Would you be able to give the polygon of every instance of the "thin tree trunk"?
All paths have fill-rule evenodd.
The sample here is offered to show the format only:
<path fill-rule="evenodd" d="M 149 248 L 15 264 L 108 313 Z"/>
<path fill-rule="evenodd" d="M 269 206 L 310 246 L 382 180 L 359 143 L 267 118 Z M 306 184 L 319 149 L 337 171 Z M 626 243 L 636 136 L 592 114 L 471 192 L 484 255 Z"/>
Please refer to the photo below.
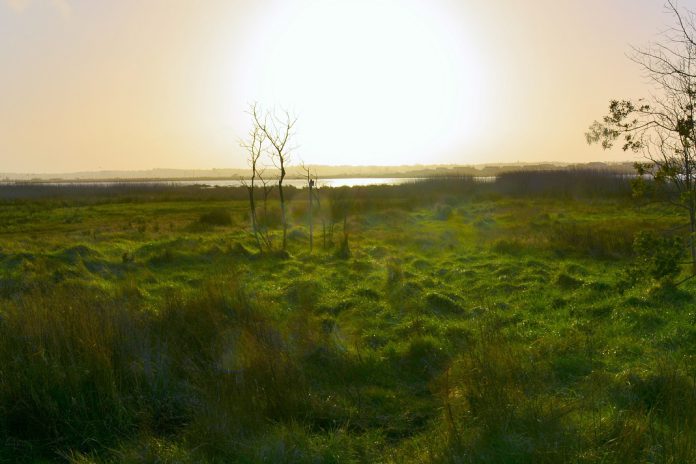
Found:
<path fill-rule="evenodd" d="M 686 173 L 685 180 L 686 190 L 688 194 L 688 206 L 690 223 L 689 224 L 689 244 L 691 256 L 692 273 L 696 273 L 696 245 L 695 241 L 696 225 L 696 191 L 694 190 L 691 157 L 688 150 L 685 150 L 684 157 L 684 162 Z"/>
<path fill-rule="evenodd" d="M 281 209 L 281 217 L 283 230 L 282 243 L 282 248 L 285 252 L 287 245 L 287 227 L 286 212 L 284 196 L 283 187 L 283 181 L 286 173 L 281 158 L 281 174 L 279 180 L 279 193 Z"/>
<path fill-rule="evenodd" d="M 696 192 L 690 192 L 689 206 L 690 228 L 689 244 L 690 246 L 692 268 L 692 272 L 696 272 L 696 205 L 696 200 L 694 196 Z"/>
<path fill-rule="evenodd" d="M 309 201 L 309 232 L 310 254 L 313 250 L 313 200 L 312 189 L 314 183 L 312 179 L 308 179 Z"/>
<path fill-rule="evenodd" d="M 347 220 L 347 214 L 348 213 L 344 214 L 343 222 L 343 226 L 344 242 L 347 246 L 348 240 Z"/>
<path fill-rule="evenodd" d="M 251 186 L 248 189 L 249 196 L 249 200 L 251 213 L 252 227 L 255 239 L 260 252 L 264 252 L 262 246 L 259 236 L 258 225 L 257 221 L 256 208 L 254 194 L 254 180 L 252 176 Z"/>

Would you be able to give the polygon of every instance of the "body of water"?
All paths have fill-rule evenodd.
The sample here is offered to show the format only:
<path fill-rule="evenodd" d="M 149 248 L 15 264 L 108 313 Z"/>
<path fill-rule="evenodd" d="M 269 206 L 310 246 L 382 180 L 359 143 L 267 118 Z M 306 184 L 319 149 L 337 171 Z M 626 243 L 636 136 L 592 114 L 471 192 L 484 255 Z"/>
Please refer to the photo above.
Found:
<path fill-rule="evenodd" d="M 420 180 L 422 178 L 330 178 L 326 179 L 318 179 L 318 187 L 326 186 L 331 187 L 379 185 L 396 185 Z M 200 181 L 193 180 L 189 181 L 175 181 L 170 183 L 184 185 L 207 185 L 213 187 L 218 187 L 239 186 L 243 185 L 241 180 L 202 180 Z M 306 179 L 285 179 L 283 183 L 285 185 L 301 188 L 307 185 Z M 261 185 L 257 180 L 256 185 Z M 276 184 L 277 180 L 271 182 Z"/>
<path fill-rule="evenodd" d="M 131 180 L 126 179 L 122 180 L 94 180 L 56 181 L 0 181 L 0 185 L 27 184 L 58 186 L 97 186 L 130 185 L 136 186 L 141 185 L 161 185 L 219 187 L 238 187 L 243 185 L 242 180 L 229 179 L 215 180 L 197 180 L 193 179 L 185 180 Z M 398 185 L 428 179 L 423 177 L 406 177 L 392 178 L 386 177 L 384 178 L 327 178 L 318 180 L 318 187 L 344 187 L 380 185 Z M 285 179 L 283 185 L 304 188 L 307 184 L 306 179 Z M 473 178 L 476 182 L 487 183 L 495 181 L 496 176 L 482 176 Z M 277 179 L 268 182 L 277 186 Z M 261 183 L 256 180 L 256 186 L 261 187 Z"/>
<path fill-rule="evenodd" d="M 244 185 L 241 180 L 160 180 L 154 179 L 145 181 L 135 180 L 127 180 L 117 181 L 111 180 L 97 181 L 53 181 L 37 182 L 37 185 L 82 186 L 103 186 L 129 184 L 136 185 L 168 185 L 187 186 L 196 185 L 212 187 L 236 187 Z M 417 181 L 424 178 L 329 178 L 317 180 L 319 187 L 326 186 L 331 187 L 381 185 L 397 185 Z M 301 188 L 307 185 L 306 179 L 285 179 L 283 185 Z M 5 184 L 24 183 L 21 181 L 17 182 L 0 182 Z M 277 184 L 277 180 L 272 180 L 272 184 Z M 261 183 L 257 181 L 256 185 L 261 186 Z"/>

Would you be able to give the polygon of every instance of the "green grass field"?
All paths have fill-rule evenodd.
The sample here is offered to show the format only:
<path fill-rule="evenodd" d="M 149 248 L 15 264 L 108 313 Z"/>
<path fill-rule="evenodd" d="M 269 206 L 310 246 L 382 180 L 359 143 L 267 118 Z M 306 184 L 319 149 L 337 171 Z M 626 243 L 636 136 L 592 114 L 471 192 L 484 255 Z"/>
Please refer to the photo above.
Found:
<path fill-rule="evenodd" d="M 392 198 L 388 187 L 365 189 L 348 219 L 350 257 L 337 253 L 343 222 L 325 245 L 320 219 L 315 222 L 315 249 L 309 253 L 304 197 L 299 190 L 290 203 L 289 255 L 257 253 L 242 193 L 217 193 L 214 197 L 149 195 L 127 197 L 6 199 L 0 202 L 0 462 L 149 463 L 239 462 L 628 463 L 696 463 L 696 281 L 676 287 L 630 274 L 636 263 L 632 244 L 637 231 L 668 229 L 682 223 L 678 213 L 657 204 L 639 206 L 629 195 L 586 195 L 433 193 L 424 199 Z"/>

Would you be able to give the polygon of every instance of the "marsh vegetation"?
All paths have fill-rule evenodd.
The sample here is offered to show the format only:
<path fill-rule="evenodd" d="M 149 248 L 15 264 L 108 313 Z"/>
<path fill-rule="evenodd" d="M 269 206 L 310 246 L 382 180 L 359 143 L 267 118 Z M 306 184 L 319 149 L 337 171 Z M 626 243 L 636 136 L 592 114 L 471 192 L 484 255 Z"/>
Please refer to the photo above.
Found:
<path fill-rule="evenodd" d="M 596 170 L 509 174 L 487 184 L 464 178 L 435 179 L 406 185 L 320 189 L 321 209 L 316 211 L 315 246 L 309 253 L 307 192 L 286 186 L 287 251 L 282 254 L 282 216 L 276 195 L 267 200 L 270 251 L 258 252 L 249 216 L 248 193 L 243 187 L 208 189 L 189 187 L 98 187 L 0 186 L 0 461 L 11 462 L 498 462 L 696 462 L 696 331 L 692 280 L 676 287 L 681 275 L 649 271 L 662 265 L 654 246 L 634 246 L 640 233 L 680 240 L 681 212 L 632 198 L 630 178 Z"/>

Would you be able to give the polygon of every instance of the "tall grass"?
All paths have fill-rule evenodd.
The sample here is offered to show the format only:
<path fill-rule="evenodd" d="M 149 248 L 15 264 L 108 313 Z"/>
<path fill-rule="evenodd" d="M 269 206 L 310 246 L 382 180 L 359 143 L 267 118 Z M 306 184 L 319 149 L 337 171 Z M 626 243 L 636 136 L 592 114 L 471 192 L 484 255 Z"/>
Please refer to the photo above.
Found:
<path fill-rule="evenodd" d="M 186 433 L 200 448 L 214 452 L 220 448 L 229 451 L 231 441 L 244 439 L 274 420 L 304 417 L 306 392 L 303 374 L 287 334 L 232 284 L 232 288 L 208 287 L 191 299 L 172 297 L 157 311 L 145 311 L 133 304 L 82 288 L 55 289 L 49 294 L 34 293 L 4 307 L 0 321 L 0 433 L 6 456 L 29 454 L 52 456 L 67 451 L 88 453 L 115 446 L 118 441 L 141 435 L 166 436 L 172 433 Z"/>
<path fill-rule="evenodd" d="M 549 463 L 580 462 L 626 463 L 631 462 L 682 463 L 696 462 L 696 384 L 687 363 L 667 357 L 654 360 L 642 370 L 628 370 L 615 375 L 606 371 L 593 347 L 595 341 L 590 338 L 576 338 L 566 346 L 552 339 L 540 339 L 532 346 L 525 345 L 504 328 L 505 322 L 497 315 L 488 315 L 479 327 L 478 336 L 471 339 L 471 346 L 456 358 L 437 384 L 442 403 L 442 419 L 439 430 L 430 436 L 427 447 L 428 462 L 473 463 Z"/>

